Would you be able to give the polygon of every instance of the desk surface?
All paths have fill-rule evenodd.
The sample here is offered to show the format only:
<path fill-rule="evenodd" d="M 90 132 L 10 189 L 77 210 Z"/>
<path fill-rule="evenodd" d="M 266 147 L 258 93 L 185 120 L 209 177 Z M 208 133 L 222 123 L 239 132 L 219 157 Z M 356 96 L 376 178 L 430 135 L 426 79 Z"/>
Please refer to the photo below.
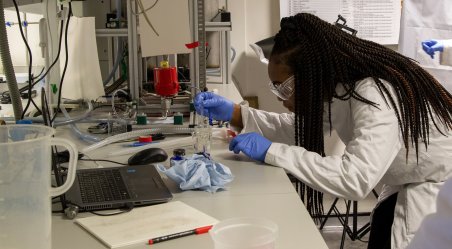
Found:
<path fill-rule="evenodd" d="M 283 169 L 254 162 L 242 155 L 235 155 L 228 151 L 226 143 L 218 141 L 213 143 L 212 158 L 229 167 L 235 177 L 228 190 L 220 192 L 214 194 L 202 191 L 181 191 L 174 182 L 164 176 L 165 181 L 172 192 L 175 200 L 181 201 L 219 220 L 235 217 L 262 217 L 274 221 L 279 227 L 279 236 L 276 242 L 276 249 L 283 249 L 300 248 L 302 244 L 304 248 L 321 249 L 327 249 L 325 242 L 310 217 Z M 76 248 L 105 249 L 105 246 L 71 220 L 64 219 L 61 215 L 54 215 L 52 221 L 52 234 L 53 248 L 58 249 L 63 248 L 67 249 Z M 197 236 L 190 236 L 157 244 L 151 247 L 158 249 L 193 248 L 213 248 L 213 242 L 208 234 Z M 97 158 L 110 150 L 105 149 L 96 152 Z M 136 245 L 124 248 L 148 248 L 148 245 Z M 81 213 L 79 217 L 92 216 L 88 213 Z M 123 158 L 109 158 L 118 161 L 127 161 Z"/>

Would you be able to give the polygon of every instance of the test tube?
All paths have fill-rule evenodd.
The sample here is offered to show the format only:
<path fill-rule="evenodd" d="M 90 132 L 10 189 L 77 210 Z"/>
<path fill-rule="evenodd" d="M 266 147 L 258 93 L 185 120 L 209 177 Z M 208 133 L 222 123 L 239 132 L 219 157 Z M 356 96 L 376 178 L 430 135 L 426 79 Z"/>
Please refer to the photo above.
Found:
<path fill-rule="evenodd" d="M 209 125 L 209 121 L 208 117 L 204 116 L 205 114 L 205 110 L 203 106 L 201 106 L 201 112 L 198 116 L 198 123 L 193 134 L 194 144 L 194 148 L 196 153 L 201 153 L 207 157 L 209 157 L 210 153 L 210 148 L 212 135 L 212 131 L 210 126 Z"/>
<path fill-rule="evenodd" d="M 204 106 L 201 106 L 201 113 L 196 115 L 198 115 L 197 121 L 198 119 L 198 127 L 204 127 L 208 126 L 208 117 L 206 117 L 206 115 L 205 111 Z"/>

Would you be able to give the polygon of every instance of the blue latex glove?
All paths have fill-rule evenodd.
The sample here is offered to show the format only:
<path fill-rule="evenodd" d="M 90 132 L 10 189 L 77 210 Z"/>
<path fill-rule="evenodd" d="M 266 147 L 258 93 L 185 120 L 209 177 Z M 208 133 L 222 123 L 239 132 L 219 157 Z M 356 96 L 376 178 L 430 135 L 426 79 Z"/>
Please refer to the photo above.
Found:
<path fill-rule="evenodd" d="M 438 52 L 443 52 L 444 48 L 444 44 L 441 41 L 437 40 L 429 39 L 431 40 L 426 40 L 421 43 L 422 45 L 423 50 L 429 55 L 430 55 L 433 60 L 434 56 L 435 52 L 440 51 Z"/>
<path fill-rule="evenodd" d="M 259 134 L 254 132 L 248 133 L 238 135 L 231 141 L 229 146 L 229 150 L 234 152 L 236 154 L 242 152 L 249 157 L 256 160 L 263 162 L 265 161 L 265 157 L 270 146 L 271 146 L 272 142 L 267 139 Z"/>
<path fill-rule="evenodd" d="M 198 114 L 220 121 L 231 121 L 234 108 L 234 103 L 231 101 L 223 97 L 218 95 L 211 92 L 201 92 L 195 96 L 194 102 L 194 106 Z"/>

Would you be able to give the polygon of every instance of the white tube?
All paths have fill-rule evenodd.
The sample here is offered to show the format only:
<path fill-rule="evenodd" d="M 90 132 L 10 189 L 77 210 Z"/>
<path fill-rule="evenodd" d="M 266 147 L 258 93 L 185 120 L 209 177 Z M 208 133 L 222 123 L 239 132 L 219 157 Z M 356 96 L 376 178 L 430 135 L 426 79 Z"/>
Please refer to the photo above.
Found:
<path fill-rule="evenodd" d="M 101 139 L 95 136 L 81 132 L 78 128 L 74 123 L 69 123 L 70 126 L 75 134 L 79 136 L 79 138 L 85 141 L 92 143 L 101 141 Z M 65 105 L 61 105 L 61 108 L 60 108 L 65 117 L 69 120 L 71 120 L 71 118 L 68 113 L 64 106 Z M 88 111 L 86 112 L 86 116 L 82 118 L 82 119 L 86 117 L 92 110 L 93 109 L 92 106 L 91 102 L 88 101 Z M 78 119 L 74 119 L 72 120 L 76 120 Z"/>
<path fill-rule="evenodd" d="M 110 144 L 115 142 L 132 138 L 140 136 L 143 136 L 158 132 L 160 128 L 157 128 L 153 129 L 146 129 L 128 132 L 120 134 L 115 135 L 107 138 L 102 141 L 99 142 L 86 147 L 81 150 L 81 153 L 86 153 L 92 151 Z"/>
<path fill-rule="evenodd" d="M 119 156 L 123 155 L 132 154 L 145 149 L 156 147 L 163 148 L 182 147 L 190 145 L 194 144 L 193 143 L 193 139 L 191 136 L 189 137 L 180 138 L 168 141 L 164 141 L 156 143 L 150 143 L 152 144 L 142 146 L 129 148 L 121 150 L 114 151 L 109 153 L 108 156 Z"/>
<path fill-rule="evenodd" d="M 67 112 L 63 105 L 62 111 L 64 115 L 66 118 L 67 119 L 59 122 L 55 122 L 54 124 L 54 127 L 71 124 L 75 123 L 88 117 L 92 111 L 93 109 L 92 103 L 89 101 L 87 101 L 88 106 L 88 110 L 80 116 L 78 117 L 72 118 Z"/>
<path fill-rule="evenodd" d="M 110 144 L 119 141 L 147 135 L 159 133 L 168 134 L 190 134 L 193 132 L 193 128 L 177 127 L 172 127 L 168 128 L 158 128 L 146 129 L 128 132 L 109 137 L 100 142 L 97 143 L 86 147 L 79 152 L 83 153 L 86 153 Z"/>

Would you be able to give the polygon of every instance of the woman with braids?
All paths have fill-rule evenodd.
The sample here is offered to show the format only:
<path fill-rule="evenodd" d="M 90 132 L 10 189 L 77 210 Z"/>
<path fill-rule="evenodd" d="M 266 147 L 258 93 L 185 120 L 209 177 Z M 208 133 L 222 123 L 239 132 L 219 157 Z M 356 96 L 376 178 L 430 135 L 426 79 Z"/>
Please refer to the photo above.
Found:
<path fill-rule="evenodd" d="M 452 96 L 431 76 L 414 61 L 378 44 L 357 38 L 310 14 L 305 13 L 281 19 L 281 29 L 274 38 L 274 45 L 269 61 L 268 72 L 271 80 L 270 89 L 292 114 L 280 114 L 267 112 L 235 104 L 220 96 L 207 92 L 200 93 L 194 98 L 197 111 L 218 120 L 230 121 L 232 125 L 243 129 L 242 133 L 232 140 L 229 147 L 235 154 L 241 152 L 253 159 L 284 168 L 306 185 L 308 196 L 306 205 L 312 216 L 322 212 L 321 207 L 322 192 L 345 199 L 358 200 L 365 198 L 379 182 L 385 185 L 373 214 L 368 248 L 405 248 L 425 215 L 434 212 L 437 193 L 446 179 L 452 176 Z M 324 135 L 328 136 L 333 128 L 346 146 L 342 156 L 326 156 L 324 152 Z"/>

